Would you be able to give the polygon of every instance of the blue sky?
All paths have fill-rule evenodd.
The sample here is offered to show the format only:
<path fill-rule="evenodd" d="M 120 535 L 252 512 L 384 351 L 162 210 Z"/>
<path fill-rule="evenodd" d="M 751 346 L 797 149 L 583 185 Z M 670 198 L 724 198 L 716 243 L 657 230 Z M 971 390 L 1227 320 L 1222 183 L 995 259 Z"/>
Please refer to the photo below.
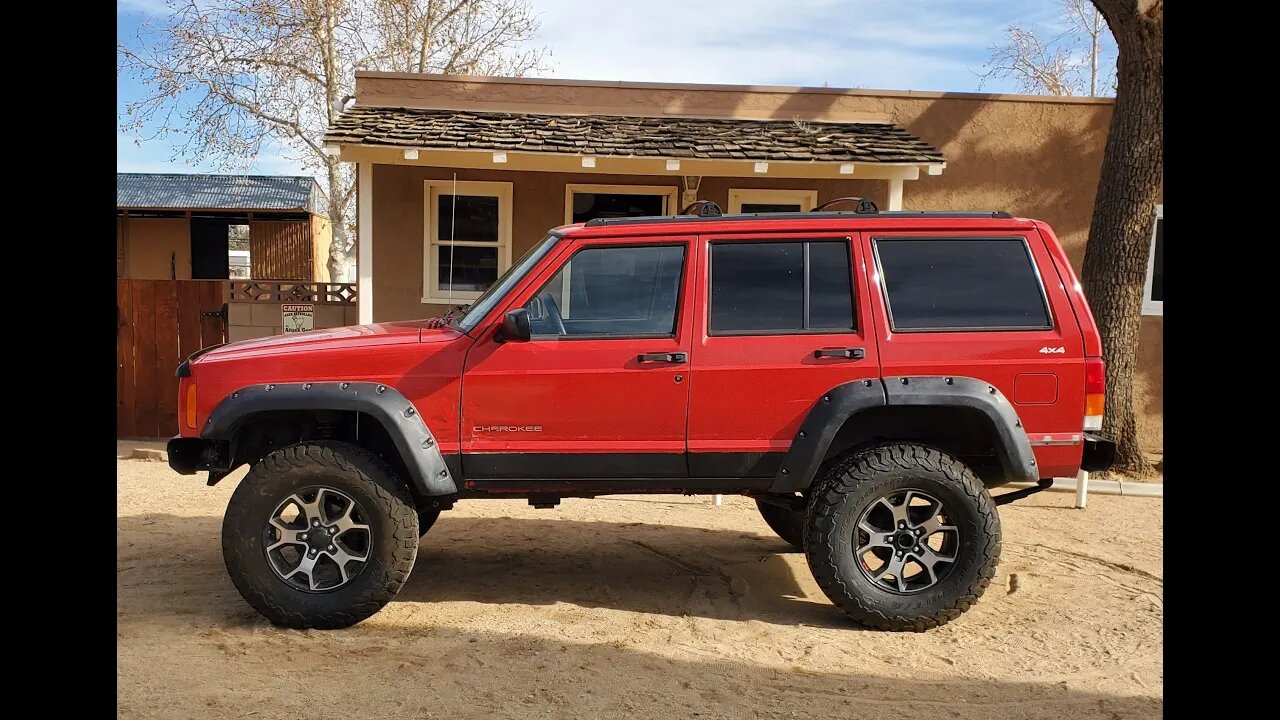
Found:
<path fill-rule="evenodd" d="M 660 0 L 529 0 L 542 19 L 539 42 L 552 51 L 544 77 L 610 80 L 853 87 L 874 89 L 1014 92 L 1017 86 L 1010 80 L 989 81 L 979 88 L 979 74 L 992 46 L 1001 41 L 1005 27 L 1014 22 L 1053 34 L 1059 8 L 1047 0 Z M 212 172 L 226 169 L 208 163 L 171 160 L 172 148 L 162 140 L 139 143 L 136 133 L 117 131 L 117 170 L 143 172 Z M 165 12 L 163 0 L 117 0 L 117 40 L 133 39 L 145 15 Z M 268 174 L 302 172 L 280 147 L 268 147 L 254 160 L 232 170 Z M 117 111 L 143 91 L 138 83 L 128 77 L 117 77 Z"/>

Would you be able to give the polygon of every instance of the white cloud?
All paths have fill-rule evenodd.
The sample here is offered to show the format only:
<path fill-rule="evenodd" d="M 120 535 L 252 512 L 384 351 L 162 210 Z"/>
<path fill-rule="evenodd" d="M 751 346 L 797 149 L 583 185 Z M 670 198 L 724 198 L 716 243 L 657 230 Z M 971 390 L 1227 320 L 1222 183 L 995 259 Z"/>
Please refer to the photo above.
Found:
<path fill-rule="evenodd" d="M 973 73 L 1008 20 L 994 18 L 993 9 L 1005 15 L 1018 8 L 1009 2 L 947 2 L 908 0 L 888 4 L 871 0 L 708 0 L 696 4 L 685 0 L 653 0 L 643 3 L 603 3 L 580 0 L 531 0 L 543 20 L 539 43 L 552 49 L 550 76 L 564 78 L 707 83 L 853 86 L 892 89 L 975 90 L 977 82 Z"/>

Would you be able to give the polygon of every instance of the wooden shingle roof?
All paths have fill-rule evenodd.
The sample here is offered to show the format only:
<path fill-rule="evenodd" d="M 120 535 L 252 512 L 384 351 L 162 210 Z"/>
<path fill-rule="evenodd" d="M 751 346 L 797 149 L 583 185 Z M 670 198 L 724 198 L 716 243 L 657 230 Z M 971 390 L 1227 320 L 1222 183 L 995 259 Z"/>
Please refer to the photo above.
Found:
<path fill-rule="evenodd" d="M 330 127 L 325 142 L 442 150 L 501 150 L 581 155 L 719 159 L 769 161 L 816 161 L 882 163 L 944 163 L 942 152 L 901 128 L 890 124 L 817 122 L 811 121 L 635 117 L 607 115 L 557 115 L 394 108 L 355 105 L 344 112 Z"/>

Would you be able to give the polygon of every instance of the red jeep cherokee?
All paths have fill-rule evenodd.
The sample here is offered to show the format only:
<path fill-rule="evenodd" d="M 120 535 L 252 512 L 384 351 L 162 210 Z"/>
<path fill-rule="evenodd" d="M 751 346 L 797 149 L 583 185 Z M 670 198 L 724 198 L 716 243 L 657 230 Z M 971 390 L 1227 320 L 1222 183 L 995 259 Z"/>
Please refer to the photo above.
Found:
<path fill-rule="evenodd" d="M 419 537 L 458 499 L 525 497 L 535 507 L 554 507 L 562 498 L 631 493 L 742 493 L 755 499 L 768 526 L 805 554 L 816 581 L 834 603 L 859 622 L 879 628 L 924 630 L 954 619 L 979 598 L 993 576 L 1002 543 L 996 504 L 1047 486 L 1050 478 L 1109 468 L 1115 446 L 1089 432 L 1100 429 L 1105 381 L 1099 332 L 1067 258 L 1047 224 L 999 213 L 878 212 L 863 206 L 859 211 L 602 219 L 552 230 L 472 304 L 435 319 L 323 330 L 206 348 L 179 366 L 182 434 L 169 442 L 169 463 L 183 475 L 207 469 L 211 485 L 244 463 L 252 467 L 231 498 L 223 526 L 223 553 L 231 578 L 246 601 L 275 623 L 298 628 L 343 628 L 373 614 L 394 597 L 413 567 Z M 993 499 L 988 489 L 1016 480 L 1040 484 Z"/>

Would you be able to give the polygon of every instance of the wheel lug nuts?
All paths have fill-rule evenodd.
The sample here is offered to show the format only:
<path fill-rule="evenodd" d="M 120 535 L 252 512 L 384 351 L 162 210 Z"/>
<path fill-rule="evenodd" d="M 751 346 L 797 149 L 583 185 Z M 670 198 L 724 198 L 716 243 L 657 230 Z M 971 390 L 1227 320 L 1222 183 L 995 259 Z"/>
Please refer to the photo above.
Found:
<path fill-rule="evenodd" d="M 308 538 L 306 533 L 302 533 L 299 535 L 299 539 L 304 541 Z"/>
<path fill-rule="evenodd" d="M 918 553 L 922 553 L 923 551 L 924 550 L 920 547 L 916 547 L 915 549 L 914 547 L 914 552 Z"/>
<path fill-rule="evenodd" d="M 331 544 L 327 548 L 327 550 L 331 551 L 335 550 L 335 546 Z"/>
<path fill-rule="evenodd" d="M 924 530 L 920 529 L 916 529 L 914 533 L 918 536 L 922 534 Z"/>
<path fill-rule="evenodd" d="M 312 523 L 313 526 L 319 526 L 319 520 L 313 520 Z"/>

